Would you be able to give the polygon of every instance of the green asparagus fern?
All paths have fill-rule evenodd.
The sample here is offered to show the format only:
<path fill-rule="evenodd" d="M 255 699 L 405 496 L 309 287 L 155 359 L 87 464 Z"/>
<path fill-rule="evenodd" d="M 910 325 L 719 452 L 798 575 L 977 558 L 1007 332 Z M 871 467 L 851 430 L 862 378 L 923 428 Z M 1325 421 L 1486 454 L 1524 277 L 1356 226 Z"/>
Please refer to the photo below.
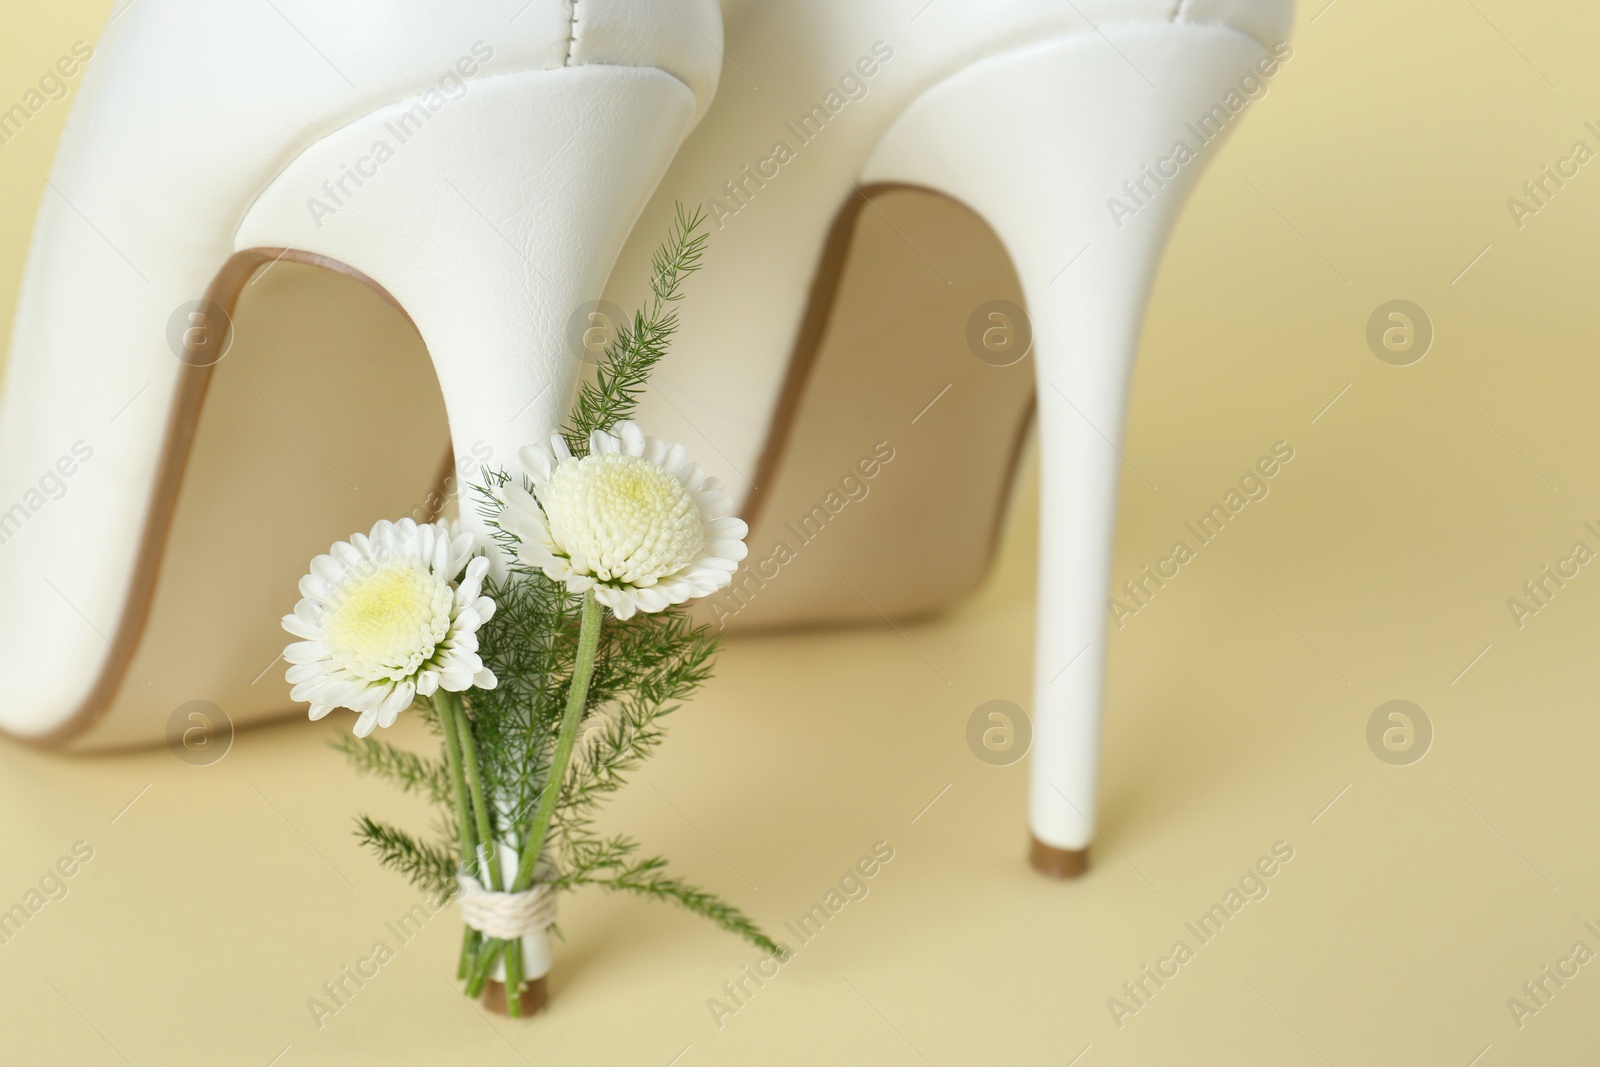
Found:
<path fill-rule="evenodd" d="M 680 204 L 676 209 L 672 234 L 653 255 L 649 306 L 636 312 L 632 322 L 619 325 L 614 339 L 606 349 L 593 380 L 582 384 L 564 437 L 575 456 L 587 454 L 589 433 L 597 429 L 606 429 L 630 417 L 653 368 L 665 355 L 678 326 L 676 307 L 684 281 L 699 268 L 708 235 L 700 231 L 705 215 L 699 208 L 689 216 Z"/>

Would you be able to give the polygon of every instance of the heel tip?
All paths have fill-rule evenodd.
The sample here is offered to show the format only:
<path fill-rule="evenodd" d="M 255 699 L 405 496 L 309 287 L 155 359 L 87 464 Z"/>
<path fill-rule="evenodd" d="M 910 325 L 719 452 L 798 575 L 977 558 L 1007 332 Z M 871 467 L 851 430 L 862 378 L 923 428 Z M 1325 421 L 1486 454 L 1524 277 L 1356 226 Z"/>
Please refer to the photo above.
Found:
<path fill-rule="evenodd" d="M 520 1004 L 523 1017 L 531 1016 L 545 1009 L 548 999 L 546 978 L 542 976 L 525 982 L 521 991 Z M 489 980 L 485 985 L 482 997 L 484 1007 L 494 1014 L 507 1015 L 506 987 L 501 981 Z"/>
<path fill-rule="evenodd" d="M 1063 880 L 1080 877 L 1088 869 L 1088 849 L 1076 850 L 1061 849 L 1044 843 L 1030 835 L 1029 864 L 1038 872 L 1048 877 Z"/>

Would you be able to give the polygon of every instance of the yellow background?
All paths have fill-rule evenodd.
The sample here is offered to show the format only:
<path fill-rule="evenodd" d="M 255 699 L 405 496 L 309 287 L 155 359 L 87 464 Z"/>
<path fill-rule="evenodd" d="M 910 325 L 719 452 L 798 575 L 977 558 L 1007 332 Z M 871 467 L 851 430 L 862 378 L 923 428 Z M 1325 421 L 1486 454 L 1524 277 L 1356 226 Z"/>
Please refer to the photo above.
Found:
<path fill-rule="evenodd" d="M 895 861 L 721 1031 L 705 1006 L 755 953 L 697 920 L 656 905 L 584 894 L 565 903 L 550 1014 L 531 1023 L 484 1017 L 448 983 L 459 926 L 443 914 L 319 1031 L 305 1001 L 363 955 L 418 895 L 358 849 L 348 830 L 355 810 L 416 814 L 379 783 L 353 777 L 323 743 L 340 721 L 245 731 L 222 763 L 190 768 L 166 752 L 77 760 L 0 747 L 0 906 L 10 907 L 79 839 L 95 857 L 0 955 L 0 1045 L 10 1063 L 363 1063 L 912 1064 L 1234 1064 L 1573 1064 L 1591 1062 L 1600 1012 L 1600 964 L 1590 963 L 1519 1031 L 1505 1002 L 1600 921 L 1593 652 L 1600 585 L 1592 564 L 1519 630 L 1505 602 L 1600 520 L 1596 264 L 1600 164 L 1591 164 L 1519 230 L 1505 202 L 1600 120 L 1600 11 L 1575 3 L 1338 0 L 1319 14 L 1315 0 L 1300 13 L 1294 56 L 1207 172 L 1178 229 L 1154 293 L 1124 451 L 1158 488 L 1126 473 L 1116 578 L 1154 560 L 1277 439 L 1292 442 L 1297 456 L 1228 530 L 1113 639 L 1096 866 L 1080 883 L 1049 884 L 1023 864 L 1026 762 L 1000 769 L 976 761 L 963 741 L 967 715 L 986 699 L 1029 700 L 1031 493 L 1021 495 L 1000 565 L 981 595 L 945 618 L 910 628 L 736 640 L 708 691 L 675 718 L 669 744 L 619 801 L 613 820 L 773 928 L 800 915 L 876 840 L 892 843 Z M 1279 839 L 1296 849 L 1263 902 L 1251 904 L 1119 1030 L 1106 1004 Z M 66 102 L 55 102 L 0 151 L 0 293 L 13 294 Z M 0 104 L 16 100 L 75 39 L 97 39 L 106 5 L 65 0 L 12 7 L 0 43 Z M 1420 303 L 1437 331 L 1427 358 L 1403 369 L 1376 360 L 1363 338 L 1372 309 L 1395 297 Z M 1411 767 L 1385 766 L 1366 747 L 1367 717 L 1395 697 L 1416 701 L 1434 723 L 1433 750 Z"/>

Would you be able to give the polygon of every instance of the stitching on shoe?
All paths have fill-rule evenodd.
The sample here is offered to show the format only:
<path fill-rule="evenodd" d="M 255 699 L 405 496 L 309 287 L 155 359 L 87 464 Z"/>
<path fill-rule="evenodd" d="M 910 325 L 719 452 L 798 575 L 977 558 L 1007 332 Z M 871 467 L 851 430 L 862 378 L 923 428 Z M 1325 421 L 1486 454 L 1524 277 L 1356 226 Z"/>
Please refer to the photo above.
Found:
<path fill-rule="evenodd" d="M 564 66 L 574 66 L 574 57 L 578 18 L 578 6 L 579 0 L 571 0 L 569 11 L 569 33 Z"/>

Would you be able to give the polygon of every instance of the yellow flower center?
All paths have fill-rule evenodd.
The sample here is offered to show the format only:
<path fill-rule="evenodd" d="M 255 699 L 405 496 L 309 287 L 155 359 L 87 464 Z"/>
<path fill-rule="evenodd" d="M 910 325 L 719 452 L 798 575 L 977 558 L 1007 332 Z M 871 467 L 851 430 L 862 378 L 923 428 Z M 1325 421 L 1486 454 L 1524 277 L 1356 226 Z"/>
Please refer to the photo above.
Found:
<path fill-rule="evenodd" d="M 647 586 L 695 561 L 705 547 L 704 520 L 693 497 L 671 472 L 642 457 L 605 453 L 561 461 L 539 494 L 555 544 L 571 557 L 580 559 L 600 581 Z"/>
<path fill-rule="evenodd" d="M 402 560 L 379 562 L 368 573 L 352 575 L 342 588 L 338 601 L 324 619 L 324 642 L 338 664 L 365 680 L 402 679 L 416 672 L 432 656 L 438 643 L 449 633 L 452 594 L 448 584 L 419 561 Z"/>

